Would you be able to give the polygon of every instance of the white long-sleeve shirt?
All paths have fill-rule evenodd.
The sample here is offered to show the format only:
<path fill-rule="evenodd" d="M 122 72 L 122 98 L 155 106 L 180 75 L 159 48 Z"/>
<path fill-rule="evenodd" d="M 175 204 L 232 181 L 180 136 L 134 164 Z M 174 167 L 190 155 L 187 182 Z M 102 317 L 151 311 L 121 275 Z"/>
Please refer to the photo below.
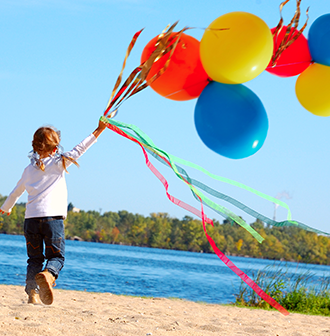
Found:
<path fill-rule="evenodd" d="M 22 194 L 26 190 L 28 194 L 28 200 L 26 205 L 25 218 L 60 216 L 67 217 L 67 190 L 65 178 L 65 170 L 62 164 L 62 158 L 59 156 L 50 156 L 42 159 L 45 166 L 44 171 L 36 167 L 31 163 L 25 169 L 21 178 L 0 209 L 6 212 L 10 212 Z M 95 136 L 91 134 L 69 152 L 64 153 L 65 156 L 68 156 L 76 160 L 86 152 L 89 147 L 97 141 Z M 71 162 L 67 161 L 67 166 L 71 165 Z"/>

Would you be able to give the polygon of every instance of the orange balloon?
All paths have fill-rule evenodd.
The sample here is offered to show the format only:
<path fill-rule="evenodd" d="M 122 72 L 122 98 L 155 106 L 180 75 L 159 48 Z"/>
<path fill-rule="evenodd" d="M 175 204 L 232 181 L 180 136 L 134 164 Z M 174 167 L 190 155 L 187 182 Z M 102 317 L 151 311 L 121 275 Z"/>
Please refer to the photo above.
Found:
<path fill-rule="evenodd" d="M 198 97 L 208 83 L 208 77 L 201 63 L 199 52 L 199 46 L 200 42 L 196 39 L 186 34 L 182 34 L 170 60 L 169 65 L 164 73 L 150 85 L 152 89 L 162 96 L 174 100 L 181 101 L 193 99 Z M 147 77 L 147 81 L 160 70 L 164 67 L 165 63 L 170 55 L 170 51 L 154 63 Z M 155 49 L 155 45 L 158 35 L 145 46 L 141 56 L 141 62 L 146 61 Z"/>

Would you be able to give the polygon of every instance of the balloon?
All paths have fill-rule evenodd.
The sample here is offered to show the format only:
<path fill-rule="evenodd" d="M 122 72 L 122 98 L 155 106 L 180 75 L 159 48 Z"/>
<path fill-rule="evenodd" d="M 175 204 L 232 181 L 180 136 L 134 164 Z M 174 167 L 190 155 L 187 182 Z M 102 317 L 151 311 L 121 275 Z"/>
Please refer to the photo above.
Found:
<path fill-rule="evenodd" d="M 152 89 L 161 95 L 167 98 L 180 101 L 197 98 L 208 83 L 208 76 L 203 68 L 199 54 L 199 46 L 200 42 L 196 39 L 186 34 L 182 34 L 174 52 L 170 60 L 169 66 L 163 74 L 150 85 Z M 169 53 L 164 56 L 154 63 L 148 75 L 147 80 L 149 79 L 161 69 L 162 69 L 170 53 Z M 158 37 L 155 37 L 146 45 L 142 53 L 141 62 L 145 62 L 155 49 L 155 43 Z"/>
<path fill-rule="evenodd" d="M 310 28 L 308 35 L 308 41 L 311 54 L 313 61 L 325 65 L 330 66 L 330 13 L 321 16 L 315 20 Z"/>
<path fill-rule="evenodd" d="M 214 81 L 230 84 L 238 84 L 246 82 L 258 76 L 267 66 L 271 58 L 273 50 L 273 42 L 272 35 L 268 26 L 262 19 L 252 14 L 244 12 L 232 12 L 221 16 L 212 22 L 206 30 L 201 40 L 200 47 L 201 60 L 205 70 Z"/>
<path fill-rule="evenodd" d="M 325 117 L 330 115 L 330 67 L 316 63 L 314 63 L 298 77 L 295 88 L 297 97 L 301 105 L 310 112 L 316 115 Z"/>
<path fill-rule="evenodd" d="M 243 85 L 231 85 L 215 82 L 211 82 L 204 89 L 197 101 L 194 118 L 197 132 L 204 144 L 212 150 L 223 156 L 234 159 L 240 159 L 250 156 L 258 151 L 262 146 L 266 138 L 268 130 L 268 117 L 261 101 L 252 91 Z"/>
<path fill-rule="evenodd" d="M 288 48 L 284 50 L 278 59 L 275 67 L 272 67 L 271 61 L 266 69 L 270 73 L 283 77 L 287 77 L 294 76 L 298 75 L 308 68 L 311 63 L 312 59 L 309 51 L 308 42 L 305 36 L 304 37 L 302 33 Z M 274 52 L 278 48 L 284 37 L 286 33 L 287 26 L 283 26 L 278 36 L 273 36 L 274 44 Z M 297 36 L 298 30 L 292 27 L 290 32 L 291 38 Z M 272 34 L 276 28 L 272 28 L 271 30 Z"/>

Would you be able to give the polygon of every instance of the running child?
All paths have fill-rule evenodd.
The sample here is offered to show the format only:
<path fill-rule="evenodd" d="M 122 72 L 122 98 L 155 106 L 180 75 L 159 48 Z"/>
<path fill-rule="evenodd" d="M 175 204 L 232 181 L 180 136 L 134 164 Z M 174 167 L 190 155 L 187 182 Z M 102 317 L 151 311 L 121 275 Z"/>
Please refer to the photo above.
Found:
<path fill-rule="evenodd" d="M 12 209 L 26 189 L 28 196 L 28 200 L 26 204 L 24 227 L 24 233 L 26 241 L 28 260 L 25 291 L 28 295 L 28 303 L 37 304 L 43 303 L 49 306 L 53 301 L 53 287 L 64 264 L 65 252 L 64 220 L 67 215 L 67 190 L 65 176 L 67 169 L 72 163 L 78 165 L 76 160 L 86 152 L 97 140 L 106 127 L 105 123 L 100 121 L 96 130 L 69 152 L 62 153 L 60 145 L 60 132 L 52 127 L 40 127 L 34 134 L 32 143 L 33 151 L 30 157 L 31 162 L 25 169 L 21 178 L 0 209 L 0 213 L 10 215 Z M 43 270 L 44 260 L 46 264 Z"/>

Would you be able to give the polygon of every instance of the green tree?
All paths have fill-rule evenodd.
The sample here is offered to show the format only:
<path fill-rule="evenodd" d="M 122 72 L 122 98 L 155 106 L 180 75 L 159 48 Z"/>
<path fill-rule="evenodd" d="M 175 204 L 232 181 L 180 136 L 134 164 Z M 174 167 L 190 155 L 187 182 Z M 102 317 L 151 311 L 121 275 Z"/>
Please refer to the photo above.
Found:
<path fill-rule="evenodd" d="M 124 244 L 182 250 L 214 252 L 204 233 L 202 222 L 186 215 L 182 220 L 169 217 L 168 213 L 153 213 L 146 217 L 123 210 L 118 212 L 106 212 L 102 215 L 97 211 L 82 211 L 78 213 L 69 211 L 65 224 L 65 232 L 66 238 L 78 236 L 85 240 L 106 243 Z M 207 232 L 221 251 L 228 254 L 245 255 L 258 258 L 289 260 L 294 260 L 303 262 L 330 265 L 330 238 L 303 230 L 295 226 L 287 227 L 276 227 L 266 226 L 259 219 L 250 225 L 266 239 L 260 245 L 251 234 L 235 223 L 229 220 L 224 220 L 221 224 L 214 219 L 213 225 L 206 224 Z M 25 203 L 20 203 L 14 207 L 10 216 L 0 215 L 0 233 L 17 234 L 23 234 Z M 0 203 L 4 203 L 5 196 L 0 195 Z"/>
<path fill-rule="evenodd" d="M 163 248 L 168 249 L 170 248 L 171 221 L 167 213 L 152 213 L 150 217 L 151 221 L 149 234 L 148 245 L 151 247 Z"/>

